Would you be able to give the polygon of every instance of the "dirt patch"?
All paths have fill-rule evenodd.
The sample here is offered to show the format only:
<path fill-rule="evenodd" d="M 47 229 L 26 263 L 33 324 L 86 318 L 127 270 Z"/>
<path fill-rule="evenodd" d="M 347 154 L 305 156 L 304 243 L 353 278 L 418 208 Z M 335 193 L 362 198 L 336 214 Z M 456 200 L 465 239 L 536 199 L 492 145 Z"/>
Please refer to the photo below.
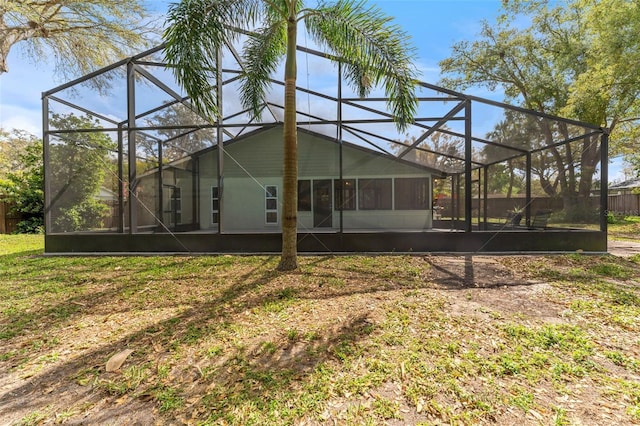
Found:
<path fill-rule="evenodd" d="M 451 345 L 451 363 L 465 362 L 455 345 L 479 345 L 478 354 L 492 358 L 501 350 L 499 337 L 468 335 L 501 328 L 494 324 L 521 323 L 524 329 L 546 326 L 588 324 L 593 341 L 612 357 L 612 361 L 599 354 L 598 364 L 619 378 L 632 381 L 639 375 L 632 368 L 639 353 L 636 322 L 617 312 L 616 323 L 592 324 L 592 313 L 566 315 L 573 302 L 570 290 L 558 290 L 556 281 L 585 278 L 574 270 L 602 259 L 572 261 L 566 257 L 512 256 L 401 256 L 362 258 L 305 258 L 299 272 L 279 275 L 268 263 L 224 269 L 216 265 L 198 266 L 207 259 L 186 260 L 181 263 L 197 262 L 197 273 L 184 273 L 173 265 L 162 278 L 145 271 L 139 282 L 118 287 L 128 276 L 118 268 L 117 278 L 106 273 L 102 284 L 97 276 L 83 281 L 93 286 L 85 299 L 76 299 L 69 317 L 52 327 L 44 313 L 33 327 L 6 341 L 4 358 L 0 358 L 0 424 L 198 424 L 220 409 L 230 417 L 211 420 L 233 424 L 247 406 L 257 406 L 277 394 L 281 385 L 301 390 L 320 368 L 336 368 L 337 376 L 349 374 L 341 363 L 346 359 L 355 372 L 367 364 L 366 354 L 357 354 L 362 342 L 382 333 L 393 334 L 384 327 L 398 326 L 397 336 L 414 332 L 421 319 L 404 318 L 392 308 L 418 304 L 421 311 L 433 306 L 443 323 L 433 323 L 434 336 L 450 326 L 453 335 L 457 323 L 473 322 L 480 331 L 460 335 L 460 342 Z M 407 391 L 411 379 L 390 355 L 390 365 L 374 365 L 393 378 L 358 386 L 358 373 L 345 388 L 327 390 L 322 409 L 313 419 L 300 414 L 296 420 L 310 424 L 359 424 L 357 414 L 378 411 L 385 424 L 396 425 L 423 422 L 463 423 L 469 396 L 445 393 L 424 399 Z M 629 397 L 605 397 L 588 375 L 561 384 L 544 382 L 531 390 L 528 410 L 506 404 L 484 416 L 474 419 L 486 424 L 549 424 L 564 418 L 577 422 L 609 425 L 629 423 Z M 104 367 L 110 356 L 130 346 L 134 352 L 119 372 L 107 373 Z M 476 394 L 487 393 L 493 379 L 451 376 Z M 615 281 L 630 292 L 624 303 L 635 303 L 636 276 Z M 500 378 L 500 386 L 516 391 L 526 383 L 525 378 L 508 376 Z M 559 274 L 546 280 L 534 272 L 547 264 Z M 389 351 L 405 350 L 392 341 L 388 341 Z M 60 279 L 50 270 L 51 279 Z"/>
<path fill-rule="evenodd" d="M 627 257 L 638 255 L 640 255 L 640 242 L 627 240 L 609 239 L 608 244 L 608 252 L 611 254 L 616 256 Z"/>
<path fill-rule="evenodd" d="M 527 257 L 509 258 L 482 256 L 450 257 L 431 256 L 424 259 L 432 266 L 431 280 L 440 289 L 449 290 L 447 295 L 451 310 L 464 315 L 474 312 L 486 315 L 500 313 L 507 315 L 518 314 L 529 316 L 541 320 L 558 321 L 559 315 L 559 307 L 553 303 L 549 303 L 544 296 L 545 291 L 549 289 L 549 284 L 535 279 L 528 278 L 511 267 L 511 262 L 527 262 Z"/>

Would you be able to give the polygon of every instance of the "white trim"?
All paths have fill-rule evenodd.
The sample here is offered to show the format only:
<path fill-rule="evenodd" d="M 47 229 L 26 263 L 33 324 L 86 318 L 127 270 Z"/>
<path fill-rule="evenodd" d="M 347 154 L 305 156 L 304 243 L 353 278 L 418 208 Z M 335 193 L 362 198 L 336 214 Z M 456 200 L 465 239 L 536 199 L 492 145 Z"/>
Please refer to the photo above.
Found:
<path fill-rule="evenodd" d="M 279 225 L 279 219 L 278 208 L 279 204 L 278 200 L 279 196 L 279 190 L 277 185 L 264 185 L 265 207 L 265 225 Z M 275 208 L 268 208 L 269 201 L 273 200 L 275 203 Z M 275 213 L 275 218 L 276 218 L 275 222 L 269 220 L 269 215 Z M 266 188 L 275 188 L 275 196 L 270 195 L 270 191 Z"/>
<path fill-rule="evenodd" d="M 220 203 L 219 195 L 219 190 L 217 185 L 213 185 L 209 188 L 211 188 L 210 193 L 211 205 L 211 213 L 210 217 L 211 225 L 219 225 Z M 214 189 L 218 190 L 217 197 L 213 197 L 213 191 Z M 217 200 L 218 204 L 218 208 L 216 210 L 214 207 L 214 200 Z M 214 214 L 217 214 L 219 220 L 215 221 L 214 222 Z"/>

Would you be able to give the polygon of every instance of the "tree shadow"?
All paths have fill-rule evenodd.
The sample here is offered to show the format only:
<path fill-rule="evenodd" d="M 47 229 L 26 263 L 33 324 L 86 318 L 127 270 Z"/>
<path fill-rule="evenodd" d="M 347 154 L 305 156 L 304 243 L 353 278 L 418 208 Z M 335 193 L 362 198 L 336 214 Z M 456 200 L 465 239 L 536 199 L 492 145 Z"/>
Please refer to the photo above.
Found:
<path fill-rule="evenodd" d="M 110 356 L 126 348 L 134 350 L 126 365 L 157 369 L 160 362 L 175 355 L 178 351 L 196 347 L 211 338 L 219 342 L 234 338 L 235 329 L 241 326 L 252 312 L 267 309 L 271 304 L 282 310 L 297 306 L 297 300 L 324 300 L 396 290 L 444 288 L 459 289 L 478 287 L 478 278 L 493 270 L 480 272 L 474 257 L 440 258 L 414 256 L 405 258 L 395 257 L 385 265 L 381 258 L 365 258 L 361 263 L 338 257 L 306 258 L 298 272 L 277 273 L 273 257 L 261 257 L 258 262 L 240 265 L 240 273 L 218 276 L 220 271 L 205 263 L 201 268 L 193 258 L 173 258 L 162 265 L 154 264 L 153 259 L 116 270 L 120 265 L 116 258 L 102 259 L 78 266 L 78 275 L 96 273 L 97 268 L 106 268 L 114 273 L 106 279 L 101 291 L 72 296 L 30 318 L 30 324 L 23 326 L 21 333 L 52 318 L 52 311 L 71 304 L 77 307 L 65 318 L 43 325 L 42 333 L 54 331 L 63 324 L 73 324 L 89 313 L 105 312 L 101 305 L 130 291 L 132 286 L 143 292 L 144 281 L 126 281 L 132 273 L 139 275 L 154 270 L 180 271 L 184 268 L 198 274 L 212 274 L 211 291 L 207 291 L 207 282 L 200 279 L 186 308 L 159 321 L 151 321 L 139 329 L 123 327 L 123 334 L 115 341 L 98 345 L 49 368 L 0 396 L 0 419 L 12 412 L 27 413 L 68 398 L 67 404 L 83 398 L 89 401 L 114 400 L 119 396 L 100 385 L 101 381 L 123 381 L 122 373 L 105 373 L 104 364 Z M 220 343 L 223 353 L 215 356 L 198 355 L 191 359 L 195 364 L 189 371 L 192 376 L 180 380 L 191 383 L 189 393 L 197 401 L 192 408 L 205 407 L 206 411 L 194 413 L 200 420 L 214 412 L 229 415 L 231 408 L 216 393 L 222 389 L 239 387 L 237 404 L 260 404 L 271 397 L 276 390 L 285 388 L 294 380 L 303 380 L 325 362 L 339 358 L 340 351 L 349 351 L 374 329 L 373 323 L 359 312 L 335 312 L 347 318 L 338 326 L 323 328 L 315 337 L 287 336 L 286 321 L 236 345 L 232 342 Z M 146 416 L 158 406 L 157 389 L 149 384 L 133 392 L 124 407 L 147 407 Z M 141 309 L 177 308 L 186 303 L 184 299 L 174 300 L 169 297 L 151 299 L 152 306 L 139 307 L 125 304 L 119 312 Z M 119 415 L 133 415 L 124 409 L 110 409 L 91 418 L 92 422 L 113 422 Z M 89 378 L 94 387 L 75 384 L 79 377 Z M 35 273 L 39 263 L 34 262 L 29 273 Z M 505 285 L 505 280 L 494 280 L 494 285 Z"/>
<path fill-rule="evenodd" d="M 427 258 L 426 261 L 437 274 L 432 281 L 448 288 L 461 288 L 476 287 L 474 270 L 473 257 L 472 255 L 464 255 L 464 262 L 459 262 L 457 261 L 444 264 L 437 262 L 432 258 Z M 461 267 L 460 263 L 464 263 Z"/>
<path fill-rule="evenodd" d="M 112 354 L 129 347 L 135 351 L 126 365 L 157 365 L 159 359 L 176 353 L 176 345 L 187 347 L 209 337 L 226 333 L 242 313 L 260 307 L 277 293 L 270 289 L 263 293 L 266 298 L 259 295 L 248 296 L 283 275 L 269 268 L 271 258 L 266 258 L 262 263 L 238 276 L 214 299 L 194 304 L 190 309 L 159 322 L 150 324 L 140 330 L 128 332 L 116 341 L 99 346 L 30 378 L 20 385 L 0 397 L 0 418 L 11 413 L 29 413 L 57 403 L 70 404 L 78 400 L 93 402 L 106 399 L 115 400 L 119 395 L 110 393 L 98 385 L 94 389 L 74 383 L 76 379 L 83 376 L 93 377 L 94 384 L 102 380 L 121 380 L 121 373 L 106 373 L 103 365 Z M 288 337 L 272 350 L 266 350 L 259 339 L 251 346 L 227 347 L 219 361 L 210 361 L 219 374 L 205 377 L 200 368 L 192 370 L 194 376 L 186 379 L 192 383 L 190 392 L 203 391 L 199 398 L 205 400 L 200 405 L 210 409 L 223 409 L 222 415 L 229 414 L 217 402 L 214 389 L 223 389 L 230 386 L 241 386 L 237 403 L 260 405 L 273 393 L 295 380 L 301 380 L 317 366 L 334 357 L 334 348 L 339 347 L 346 350 L 374 329 L 364 315 L 358 315 L 348 319 L 335 329 L 329 330 L 313 339 L 307 339 L 300 336 Z M 87 421 L 92 423 L 113 422 L 120 418 L 135 422 L 138 414 L 148 416 L 158 404 L 157 398 L 145 399 L 145 395 L 153 395 L 158 390 L 151 388 L 136 393 L 123 408 L 130 405 L 147 414 L 132 413 L 127 409 L 118 410 L 108 406 L 100 413 L 94 413 Z M 96 300 L 118 291 L 114 289 L 99 296 Z M 95 301 L 82 309 L 86 311 L 99 302 Z"/>
<path fill-rule="evenodd" d="M 466 255 L 462 256 L 425 256 L 425 260 L 433 270 L 430 280 L 436 285 L 447 290 L 461 290 L 477 288 L 490 289 L 488 288 L 529 286 L 534 283 L 522 278 L 518 273 L 496 261 L 494 257 L 483 255 Z"/>
<path fill-rule="evenodd" d="M 63 271 L 57 271 L 61 264 L 55 258 L 35 256 L 23 257 L 19 265 L 14 264 L 18 271 L 13 273 L 9 271 L 4 274 L 6 281 L 17 280 L 22 284 L 19 290 L 22 299 L 35 298 L 39 294 L 51 293 L 72 294 L 48 306 L 42 307 L 35 306 L 27 311 L 7 308 L 3 313 L 3 319 L 0 325 L 0 336 L 15 336 L 27 331 L 35 326 L 39 329 L 54 329 L 64 322 L 72 322 L 77 315 L 81 315 L 90 310 L 95 314 L 113 314 L 130 310 L 130 306 L 119 311 L 110 308 L 107 312 L 103 307 L 126 291 L 132 292 L 142 284 L 133 280 L 132 274 L 143 276 L 153 270 L 155 276 L 165 270 L 175 270 L 184 264 L 178 259 L 159 265 L 150 263 L 142 267 L 121 267 L 120 258 L 114 257 L 91 258 L 87 263 L 86 258 L 78 257 L 63 265 Z M 85 284 L 102 288 L 98 291 L 84 292 L 79 289 Z M 174 306 L 173 301 L 165 299 L 161 301 L 163 306 Z M 103 274 L 97 276 L 95 270 L 106 270 Z M 39 302 L 46 303 L 45 298 L 39 298 Z"/>

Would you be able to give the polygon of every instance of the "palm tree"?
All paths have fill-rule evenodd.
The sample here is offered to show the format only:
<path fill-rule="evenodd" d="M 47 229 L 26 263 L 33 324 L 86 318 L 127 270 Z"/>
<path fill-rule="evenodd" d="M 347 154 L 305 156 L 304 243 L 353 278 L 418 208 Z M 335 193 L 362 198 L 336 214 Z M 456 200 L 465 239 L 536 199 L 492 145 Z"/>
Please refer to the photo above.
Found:
<path fill-rule="evenodd" d="M 415 92 L 416 69 L 412 62 L 413 52 L 407 35 L 376 7 L 368 6 L 364 0 L 340 0 L 334 3 L 319 2 L 315 8 L 306 8 L 303 0 L 184 0 L 170 6 L 167 19 L 168 25 L 164 35 L 166 45 L 165 56 L 178 81 L 185 89 L 195 107 L 213 121 L 218 117 L 216 93 L 211 89 L 217 70 L 216 55 L 226 44 L 238 40 L 240 30 L 247 35 L 242 54 L 245 68 L 241 82 L 241 98 L 243 105 L 258 118 L 264 95 L 270 84 L 270 78 L 281 60 L 285 58 L 284 153 L 283 176 L 282 252 L 278 270 L 292 270 L 297 268 L 297 139 L 296 116 L 296 55 L 298 23 L 303 21 L 308 34 L 321 46 L 332 52 L 344 66 L 346 80 L 365 98 L 374 87 L 380 84 L 384 87 L 390 109 L 400 131 L 412 122 L 418 104 Z"/>

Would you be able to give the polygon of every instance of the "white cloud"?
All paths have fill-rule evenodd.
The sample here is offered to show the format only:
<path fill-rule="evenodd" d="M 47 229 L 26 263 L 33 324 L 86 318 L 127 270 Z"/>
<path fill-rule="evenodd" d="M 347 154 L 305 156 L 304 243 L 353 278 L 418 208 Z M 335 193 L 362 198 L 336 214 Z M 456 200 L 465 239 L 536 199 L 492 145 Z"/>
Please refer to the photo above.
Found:
<path fill-rule="evenodd" d="M 0 105 L 0 127 L 7 130 L 16 129 L 24 130 L 35 135 L 40 136 L 42 135 L 42 120 L 40 110 L 29 109 L 11 105 Z"/>
<path fill-rule="evenodd" d="M 4 74 L 0 75 L 0 127 L 7 129 L 22 129 L 37 135 L 41 135 L 42 120 L 41 115 L 41 93 L 56 85 L 53 79 L 51 69 L 47 67 L 45 63 L 32 64 L 20 55 L 19 49 L 13 49 L 8 58 L 9 72 Z"/>

